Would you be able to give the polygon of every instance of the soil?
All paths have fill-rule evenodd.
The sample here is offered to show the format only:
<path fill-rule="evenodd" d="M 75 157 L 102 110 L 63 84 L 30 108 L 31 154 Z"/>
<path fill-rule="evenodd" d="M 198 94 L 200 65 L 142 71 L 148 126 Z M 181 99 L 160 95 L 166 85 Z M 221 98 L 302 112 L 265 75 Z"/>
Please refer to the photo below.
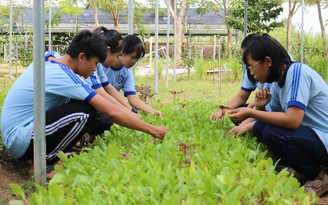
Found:
<path fill-rule="evenodd" d="M 29 167 L 31 166 L 30 163 L 6 158 L 3 154 L 3 150 L 0 150 L 0 204 L 9 204 L 10 201 L 14 200 L 18 200 L 18 198 L 14 196 L 10 189 L 9 184 L 15 184 L 19 185 L 23 187 L 27 184 L 30 179 L 28 172 Z"/>

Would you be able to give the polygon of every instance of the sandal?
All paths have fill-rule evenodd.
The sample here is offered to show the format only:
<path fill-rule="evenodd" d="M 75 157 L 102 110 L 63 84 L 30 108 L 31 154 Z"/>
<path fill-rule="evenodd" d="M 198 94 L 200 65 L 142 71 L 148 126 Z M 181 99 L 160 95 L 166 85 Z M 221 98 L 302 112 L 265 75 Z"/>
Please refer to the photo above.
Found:
<path fill-rule="evenodd" d="M 328 192 L 328 176 L 326 173 L 323 180 L 319 180 L 307 181 L 304 185 L 305 189 L 304 189 L 306 193 L 316 193 L 317 196 L 320 197 L 324 195 L 324 194 Z"/>

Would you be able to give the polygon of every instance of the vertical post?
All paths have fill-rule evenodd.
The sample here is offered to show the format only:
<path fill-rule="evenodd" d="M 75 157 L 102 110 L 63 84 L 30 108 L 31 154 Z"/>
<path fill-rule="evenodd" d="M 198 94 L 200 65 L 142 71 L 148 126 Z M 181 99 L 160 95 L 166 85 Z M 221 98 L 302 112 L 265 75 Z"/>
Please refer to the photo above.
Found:
<path fill-rule="evenodd" d="M 216 35 L 214 35 L 214 39 L 212 40 L 214 40 L 213 47 L 213 74 L 212 72 L 213 78 L 213 85 L 214 87 L 215 79 L 215 63 L 216 49 Z M 220 69 L 219 67 L 218 69 Z"/>
<path fill-rule="evenodd" d="M 301 63 L 303 63 L 304 49 L 304 15 L 305 5 L 304 0 L 302 0 L 302 15 L 301 19 L 302 19 L 301 23 L 302 21 L 301 25 L 302 23 L 301 30 L 301 60 L 300 58 Z"/>
<path fill-rule="evenodd" d="M 221 95 L 221 75 L 220 60 L 220 36 L 218 36 L 218 69 L 219 67 L 218 72 L 218 99 L 220 99 Z"/>
<path fill-rule="evenodd" d="M 52 11 L 51 0 L 49 0 L 49 18 L 48 33 L 48 49 L 49 51 L 52 50 L 52 29 L 51 31 L 52 27 Z"/>
<path fill-rule="evenodd" d="M 244 39 L 247 35 L 247 31 L 248 15 L 248 0 L 245 0 L 244 5 Z M 243 75 L 245 74 L 246 68 L 246 66 L 243 62 Z"/>
<path fill-rule="evenodd" d="M 176 33 L 177 29 L 177 0 L 174 0 L 174 69 L 173 73 L 174 77 L 174 83 L 176 83 L 176 75 L 177 59 L 177 37 Z"/>
<path fill-rule="evenodd" d="M 11 78 L 12 72 L 12 36 L 13 20 L 12 16 L 13 11 L 12 6 L 12 0 L 10 0 L 10 22 L 9 37 L 9 74 L 8 72 L 9 78 Z"/>
<path fill-rule="evenodd" d="M 244 39 L 247 35 L 247 30 L 248 16 L 248 0 L 245 0 L 244 5 Z"/>
<path fill-rule="evenodd" d="M 152 67 L 152 47 L 153 41 L 152 43 L 153 39 L 152 41 L 152 36 L 150 36 L 150 52 L 149 50 L 150 57 L 149 55 L 150 59 L 150 61 L 149 61 L 151 69 Z"/>
<path fill-rule="evenodd" d="M 134 0 L 129 0 L 128 15 L 128 34 L 131 35 L 133 34 L 133 21 L 134 9 L 133 11 L 134 5 Z"/>
<path fill-rule="evenodd" d="M 166 79 L 165 77 L 166 83 L 166 88 L 168 88 L 168 73 L 170 57 L 169 53 L 170 39 L 170 6 L 171 8 L 170 2 L 172 1 L 168 0 L 170 1 L 167 1 L 167 34 L 166 51 Z"/>
<path fill-rule="evenodd" d="M 45 90 L 44 83 L 45 85 L 44 52 L 44 42 L 45 38 L 44 31 L 44 0 L 33 0 L 33 42 L 34 46 L 33 51 L 33 57 L 34 65 L 33 69 L 34 87 L 34 169 L 35 179 L 38 184 L 45 185 L 46 173 L 46 164 L 45 133 Z"/>
<path fill-rule="evenodd" d="M 154 61 L 155 67 L 155 92 L 158 93 L 158 32 L 159 10 L 159 0 L 156 0 L 155 7 L 155 63 Z"/>
<path fill-rule="evenodd" d="M 15 75 L 17 79 L 18 77 L 18 44 L 16 40 L 15 47 L 15 51 L 16 49 L 15 56 Z"/>

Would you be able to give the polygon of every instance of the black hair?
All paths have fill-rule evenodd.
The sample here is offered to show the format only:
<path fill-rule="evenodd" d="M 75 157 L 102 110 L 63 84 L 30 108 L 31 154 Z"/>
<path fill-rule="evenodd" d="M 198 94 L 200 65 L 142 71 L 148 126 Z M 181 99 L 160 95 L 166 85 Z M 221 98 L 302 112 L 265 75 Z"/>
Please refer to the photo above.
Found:
<path fill-rule="evenodd" d="M 254 37 L 262 35 L 258 33 L 253 33 L 248 35 L 243 39 L 243 40 L 241 44 L 241 49 L 243 49 L 247 48 L 249 44 L 252 40 Z"/>
<path fill-rule="evenodd" d="M 125 41 L 125 45 L 123 50 L 123 54 L 130 54 L 136 51 L 137 51 L 137 59 L 144 57 L 145 53 L 145 50 L 141 40 L 140 39 L 140 38 L 134 35 L 127 35 L 123 40 L 124 43 Z"/>
<path fill-rule="evenodd" d="M 123 40 L 122 36 L 119 32 L 114 29 L 108 29 L 103 26 L 100 26 L 93 31 L 96 33 L 97 33 L 102 36 L 102 37 L 106 43 L 110 48 L 110 52 L 113 53 L 121 52 L 124 46 L 124 43 L 121 41 Z"/>
<path fill-rule="evenodd" d="M 255 36 L 250 42 L 243 54 L 243 61 L 247 66 L 247 56 L 251 55 L 250 56 L 253 60 L 258 61 L 263 61 L 266 57 L 270 57 L 272 62 L 268 77 L 266 82 L 271 83 L 278 80 L 280 76 L 280 72 L 284 65 L 289 65 L 292 61 L 289 54 L 286 50 L 277 40 L 273 38 L 268 35 L 261 35 L 259 36 Z M 249 78 L 253 83 L 255 80 L 247 68 L 247 74 Z"/>
<path fill-rule="evenodd" d="M 106 60 L 108 50 L 106 44 L 103 40 L 99 35 L 88 30 L 81 30 L 74 36 L 66 52 L 69 55 L 73 58 L 77 58 L 79 54 L 83 52 L 86 56 L 87 60 L 93 57 L 98 57 L 100 62 L 102 62 Z"/>

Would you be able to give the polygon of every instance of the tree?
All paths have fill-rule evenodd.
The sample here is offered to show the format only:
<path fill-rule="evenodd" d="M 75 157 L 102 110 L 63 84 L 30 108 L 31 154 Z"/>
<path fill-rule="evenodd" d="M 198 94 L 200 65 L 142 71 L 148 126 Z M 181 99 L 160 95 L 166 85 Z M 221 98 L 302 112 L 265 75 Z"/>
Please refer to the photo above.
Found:
<path fill-rule="evenodd" d="M 177 48 L 176 53 L 177 51 L 177 63 L 179 68 L 183 63 L 182 58 L 182 46 L 184 33 L 183 33 L 189 7 L 192 2 L 188 0 L 180 0 L 180 1 L 179 5 L 177 2 L 177 14 L 174 13 L 174 0 L 170 0 L 170 12 L 172 19 L 173 22 L 176 21 L 176 32 L 177 40 L 176 44 Z M 165 4 L 168 5 L 168 0 L 164 0 Z"/>
<path fill-rule="evenodd" d="M 201 1 L 198 8 L 197 9 L 197 13 L 203 15 L 211 10 L 212 10 L 216 13 L 215 14 L 223 18 L 227 18 L 229 15 L 229 13 L 230 5 L 228 0 L 210 0 L 206 1 Z M 226 54 L 227 58 L 230 58 L 231 54 L 231 50 L 232 34 L 233 30 L 232 26 L 228 25 L 227 26 L 227 35 L 228 33 L 227 47 Z"/>
<path fill-rule="evenodd" d="M 282 22 L 276 22 L 276 20 L 280 14 L 283 10 L 282 4 L 284 0 L 273 0 L 269 1 L 265 0 L 250 0 L 248 3 L 248 13 L 247 18 L 248 16 L 247 32 L 266 32 L 268 33 L 275 28 L 284 26 Z M 230 4 L 234 6 L 229 9 L 230 14 L 225 20 L 226 25 L 230 26 L 236 29 L 243 31 L 244 29 L 244 23 L 243 19 L 244 15 L 244 0 L 232 0 Z"/>
<path fill-rule="evenodd" d="M 83 8 L 79 8 L 78 6 L 79 0 L 59 0 L 58 2 L 58 6 L 61 8 L 54 12 L 54 15 L 52 19 L 52 24 L 57 25 L 55 24 L 59 24 L 62 17 L 66 15 L 71 15 L 69 16 L 75 17 L 79 14 L 83 13 Z M 56 1 L 51 2 L 56 5 Z"/>
<path fill-rule="evenodd" d="M 324 56 L 328 59 L 327 43 L 326 36 L 325 27 L 323 21 L 321 10 L 321 5 L 320 0 L 315 0 L 315 3 L 317 7 L 318 11 L 319 23 L 320 21 L 321 34 L 323 42 L 324 52 Z M 326 1 L 326 6 L 328 6 L 328 1 Z"/>
<path fill-rule="evenodd" d="M 289 10 L 288 14 L 287 23 L 286 42 L 286 49 L 290 54 L 291 52 L 291 43 L 292 25 L 292 19 L 295 14 L 300 7 L 301 6 L 301 2 L 290 0 L 288 0 L 288 6 Z"/>
<path fill-rule="evenodd" d="M 122 11 L 127 11 L 127 2 L 123 0 L 98 0 L 98 5 L 101 11 L 108 15 L 113 21 L 114 23 L 114 29 L 119 30 L 119 12 Z"/>
<path fill-rule="evenodd" d="M 87 6 L 87 8 L 91 8 L 93 10 L 94 14 L 94 20 L 96 29 L 98 27 L 99 27 L 98 12 L 98 0 L 89 0 L 89 2 Z"/>

